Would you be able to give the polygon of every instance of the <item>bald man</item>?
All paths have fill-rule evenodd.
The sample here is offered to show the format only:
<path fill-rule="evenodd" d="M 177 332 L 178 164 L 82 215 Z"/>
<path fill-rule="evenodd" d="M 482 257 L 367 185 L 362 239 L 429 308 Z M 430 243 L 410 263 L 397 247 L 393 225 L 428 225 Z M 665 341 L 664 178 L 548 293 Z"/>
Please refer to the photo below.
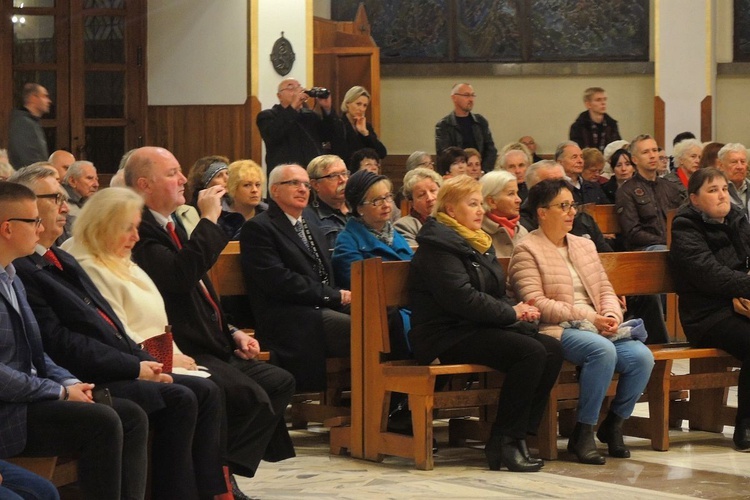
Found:
<path fill-rule="evenodd" d="M 56 150 L 49 157 L 48 161 L 58 172 L 60 181 L 64 178 L 69 168 L 76 160 L 74 156 L 70 152 L 63 150 Z"/>
<path fill-rule="evenodd" d="M 275 166 L 282 164 L 293 163 L 306 166 L 312 159 L 324 153 L 323 143 L 331 140 L 333 122 L 336 114 L 331 112 L 332 101 L 330 96 L 324 99 L 316 98 L 315 102 L 323 111 L 322 118 L 307 107 L 308 96 L 305 92 L 305 88 L 294 78 L 287 78 L 279 82 L 277 96 L 280 102 L 271 108 L 258 113 L 256 122 L 266 146 L 266 165 L 269 173 Z"/>

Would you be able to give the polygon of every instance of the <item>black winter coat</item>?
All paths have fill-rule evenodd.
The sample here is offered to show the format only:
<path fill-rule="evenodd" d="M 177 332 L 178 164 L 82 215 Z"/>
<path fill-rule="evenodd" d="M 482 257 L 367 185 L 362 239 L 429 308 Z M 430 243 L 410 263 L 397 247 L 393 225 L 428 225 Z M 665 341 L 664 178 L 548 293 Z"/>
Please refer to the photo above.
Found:
<path fill-rule="evenodd" d="M 512 306 L 513 302 L 506 296 L 506 278 L 492 247 L 484 255 L 477 252 L 455 231 L 430 217 L 420 231 L 416 238 L 419 246 L 412 260 L 408 282 L 409 296 L 412 312 L 412 328 L 409 334 L 412 347 L 418 362 L 427 364 L 480 329 L 490 327 L 494 329 L 508 327 L 516 322 L 516 313 Z"/>
<path fill-rule="evenodd" d="M 681 208 L 676 215 L 672 225 L 672 240 L 669 257 L 669 262 L 679 297 L 679 315 L 688 340 L 692 343 L 697 343 L 702 335 L 718 322 L 733 315 L 732 298 L 737 297 L 750 298 L 750 277 L 747 273 L 750 268 L 750 224 L 739 209 L 733 206 L 724 223 L 713 222 L 705 219 L 702 213 L 691 207 L 687 206 Z"/>

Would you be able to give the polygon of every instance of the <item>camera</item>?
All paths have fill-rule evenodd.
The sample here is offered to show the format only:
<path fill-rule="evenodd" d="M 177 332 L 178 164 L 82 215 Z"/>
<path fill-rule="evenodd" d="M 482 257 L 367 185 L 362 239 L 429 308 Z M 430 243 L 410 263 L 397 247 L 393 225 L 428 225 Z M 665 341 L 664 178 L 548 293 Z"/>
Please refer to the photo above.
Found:
<path fill-rule="evenodd" d="M 303 92 L 312 98 L 319 98 L 324 99 L 329 97 L 331 93 L 329 89 L 322 87 L 313 87 Z"/>

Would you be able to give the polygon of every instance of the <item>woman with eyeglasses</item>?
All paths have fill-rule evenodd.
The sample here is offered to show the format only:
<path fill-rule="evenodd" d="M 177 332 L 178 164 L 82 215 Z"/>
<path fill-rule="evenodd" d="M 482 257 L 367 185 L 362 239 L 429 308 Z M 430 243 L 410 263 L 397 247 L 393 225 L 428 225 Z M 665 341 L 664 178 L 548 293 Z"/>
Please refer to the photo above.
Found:
<path fill-rule="evenodd" d="M 393 208 L 392 186 L 390 180 L 382 175 L 378 175 L 366 170 L 359 170 L 350 177 L 345 187 L 345 196 L 353 216 L 347 222 L 343 231 L 339 233 L 334 250 L 332 260 L 335 282 L 343 288 L 350 289 L 350 270 L 353 262 L 379 256 L 386 261 L 410 260 L 412 256 L 411 248 L 404 238 L 394 229 L 390 221 Z"/>
<path fill-rule="evenodd" d="M 493 249 L 491 239 L 481 228 L 484 214 L 481 183 L 464 175 L 447 180 L 440 189 L 432 217 L 427 220 L 417 236 L 419 245 L 410 267 L 408 290 L 412 312 L 412 327 L 409 337 L 416 359 L 423 364 L 429 364 L 439 357 L 440 363 L 453 364 L 473 363 L 485 365 L 505 373 L 505 379 L 499 393 L 497 413 L 485 451 L 490 470 L 498 470 L 503 466 L 514 472 L 536 472 L 543 466 L 542 460 L 530 457 L 525 438 L 536 433 L 562 362 L 562 351 L 558 342 L 538 332 L 534 324 L 540 312 L 532 304 L 515 302 L 506 295 L 506 277 Z"/>
<path fill-rule="evenodd" d="M 331 153 L 345 159 L 349 172 L 355 172 L 360 167 L 352 163 L 352 155 L 357 151 L 364 148 L 371 148 L 375 150 L 381 161 L 387 154 L 387 149 L 378 138 L 371 124 L 367 122 L 365 114 L 371 99 L 370 93 L 363 86 L 354 86 L 347 91 L 341 105 L 342 117 L 334 123 L 331 145 Z"/>
<path fill-rule="evenodd" d="M 623 442 L 622 427 L 624 420 L 629 418 L 648 381 L 654 363 L 651 351 L 639 339 L 645 338 L 645 330 L 639 321 L 623 323 L 623 311 L 591 240 L 570 234 L 577 207 L 567 183 L 562 180 L 544 180 L 530 190 L 527 202 L 537 216 L 539 228 L 533 231 L 516 246 L 509 267 L 509 279 L 517 297 L 536 306 L 540 312 L 540 331 L 560 341 L 565 359 L 581 367 L 580 392 L 577 408 L 577 422 L 568 444 L 568 451 L 575 454 L 581 463 L 602 465 L 606 459 L 598 451 L 593 437 L 603 401 L 615 371 L 620 374 L 616 393 L 606 418 L 599 427 L 596 437 L 607 445 L 610 457 L 629 458 L 630 452 Z"/>

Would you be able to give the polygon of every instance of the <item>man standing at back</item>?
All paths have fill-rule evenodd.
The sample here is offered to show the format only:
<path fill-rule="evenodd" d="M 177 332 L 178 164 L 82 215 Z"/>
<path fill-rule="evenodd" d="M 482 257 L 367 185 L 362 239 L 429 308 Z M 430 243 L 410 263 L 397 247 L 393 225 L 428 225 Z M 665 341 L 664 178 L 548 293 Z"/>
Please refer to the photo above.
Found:
<path fill-rule="evenodd" d="M 636 170 L 632 178 L 618 189 L 616 195 L 616 209 L 625 243 L 626 250 L 666 250 L 666 237 L 667 233 L 666 220 L 668 211 L 679 207 L 684 200 L 684 195 L 676 184 L 657 176 L 659 161 L 658 145 L 652 137 L 644 134 L 636 137 L 630 144 L 630 151 Z"/>
<path fill-rule="evenodd" d="M 569 139 L 576 142 L 581 149 L 590 147 L 599 149 L 602 153 L 609 143 L 621 139 L 616 120 L 607 114 L 607 96 L 605 90 L 599 87 L 591 87 L 584 91 L 583 100 L 586 110 L 580 114 L 570 128 Z"/>
<path fill-rule="evenodd" d="M 185 203 L 184 193 L 185 177 L 176 158 L 166 149 L 154 147 L 143 147 L 132 153 L 125 166 L 125 183 L 144 197 L 145 205 L 139 230 L 140 239 L 133 249 L 132 258 L 152 279 L 163 297 L 175 340 L 180 349 L 210 371 L 212 380 L 224 391 L 228 424 L 228 456 L 231 472 L 252 478 L 261 459 L 276 461 L 294 457 L 294 449 L 284 423 L 284 411 L 294 392 L 294 379 L 290 374 L 275 366 L 254 359 L 260 350 L 259 342 L 228 324 L 207 272 L 215 263 L 228 241 L 226 234 L 217 224 L 225 189 L 218 185 L 199 192 L 198 201 L 201 217 L 189 237 L 174 213 L 176 209 Z"/>
<path fill-rule="evenodd" d="M 12 111 L 9 129 L 9 159 L 14 168 L 18 169 L 39 161 L 47 161 L 49 154 L 45 135 L 40 123 L 41 117 L 49 112 L 51 103 L 48 91 L 40 85 L 35 83 L 27 83 L 23 86 L 22 97 L 23 107 Z"/>
<path fill-rule="evenodd" d="M 485 173 L 494 170 L 497 155 L 497 151 L 489 127 L 488 121 L 481 115 L 471 113 L 476 95 L 472 86 L 467 83 L 458 83 L 451 89 L 451 97 L 455 110 L 437 123 L 435 131 L 436 151 L 438 155 L 445 149 L 452 146 L 463 149 L 470 148 L 478 149 L 482 157 L 482 168 Z"/>

